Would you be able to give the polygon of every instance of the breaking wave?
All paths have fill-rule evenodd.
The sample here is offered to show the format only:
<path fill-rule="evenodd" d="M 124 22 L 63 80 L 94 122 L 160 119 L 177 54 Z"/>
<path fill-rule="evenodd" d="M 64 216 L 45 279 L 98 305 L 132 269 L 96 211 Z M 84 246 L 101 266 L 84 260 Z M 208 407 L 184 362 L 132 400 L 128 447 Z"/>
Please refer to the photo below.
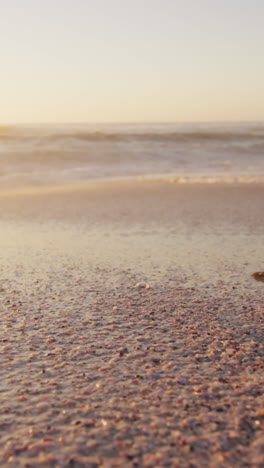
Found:
<path fill-rule="evenodd" d="M 258 124 L 254 125 L 232 125 L 231 128 L 225 127 L 218 128 L 208 125 L 207 128 L 193 128 L 193 126 L 168 125 L 169 129 L 165 126 L 153 125 L 148 128 L 145 126 L 120 126 L 101 129 L 81 128 L 54 127 L 44 127 L 0 126 L 0 141 L 13 142 L 34 141 L 38 140 L 44 142 L 77 140 L 86 142 L 125 141 L 138 141 L 185 142 L 231 142 L 246 141 L 250 142 L 264 143 L 264 124 Z"/>
<path fill-rule="evenodd" d="M 264 175 L 264 123 L 242 123 L 238 124 L 118 124 L 31 125 L 0 125 L 0 183 L 13 183 L 13 181 L 27 181 L 37 183 L 71 181 L 83 181 L 104 178 L 110 178 L 146 176 L 156 174 L 175 174 L 174 182 L 183 183 L 195 180 L 207 183 L 218 180 L 248 182 L 259 181 Z"/>

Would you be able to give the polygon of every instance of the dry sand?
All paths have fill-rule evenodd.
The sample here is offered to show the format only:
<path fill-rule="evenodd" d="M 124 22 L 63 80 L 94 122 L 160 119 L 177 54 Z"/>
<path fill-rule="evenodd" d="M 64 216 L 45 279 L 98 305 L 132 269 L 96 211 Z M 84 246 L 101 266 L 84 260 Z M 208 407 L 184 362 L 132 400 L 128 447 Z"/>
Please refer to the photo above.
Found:
<path fill-rule="evenodd" d="M 254 281 L 251 275 L 255 270 L 263 271 L 263 186 L 244 185 L 184 186 L 162 182 L 134 182 L 133 181 L 56 189 L 40 189 L 0 195 L 1 258 L 0 273 L 1 288 L 0 369 L 1 421 L 0 466 L 17 467 L 216 467 L 262 467 L 264 455 L 263 430 L 263 335 L 264 283 Z"/>

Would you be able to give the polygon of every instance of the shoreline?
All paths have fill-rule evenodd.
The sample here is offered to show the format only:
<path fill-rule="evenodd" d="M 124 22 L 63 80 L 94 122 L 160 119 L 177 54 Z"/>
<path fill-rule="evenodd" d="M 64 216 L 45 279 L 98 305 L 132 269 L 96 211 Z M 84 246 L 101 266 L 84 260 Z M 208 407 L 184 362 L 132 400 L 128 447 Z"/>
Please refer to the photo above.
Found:
<path fill-rule="evenodd" d="M 2 253 L 7 265 L 15 262 L 14 252 L 19 248 L 21 252 L 25 251 L 32 252 L 28 259 L 34 259 L 34 251 L 38 243 L 49 251 L 52 245 L 64 255 L 70 251 L 73 263 L 75 258 L 82 262 L 104 268 L 105 262 L 112 264 L 115 269 L 125 269 L 127 265 L 144 276 L 160 278 L 178 270 L 180 280 L 186 279 L 188 284 L 216 284 L 217 280 L 239 287 L 239 283 L 254 289 L 248 280 L 255 271 L 263 271 L 262 255 L 263 249 L 263 228 L 264 220 L 263 207 L 264 185 L 232 184 L 176 184 L 158 180 L 152 181 L 133 180 L 95 184 L 58 186 L 16 194 L 0 196 L 1 245 L 9 245 L 10 253 L 9 262 L 6 252 Z M 16 236 L 23 240 L 22 244 L 16 240 Z"/>
<path fill-rule="evenodd" d="M 73 192 L 82 192 L 96 190 L 104 190 L 113 187 L 122 189 L 125 186 L 136 186 L 156 184 L 170 184 L 182 186 L 227 186 L 225 187 L 240 186 L 253 187 L 264 186 L 264 177 L 247 176 L 243 175 L 232 176 L 215 176 L 211 175 L 199 176 L 189 176 L 183 175 L 179 176 L 173 174 L 157 174 L 120 177 L 116 178 L 96 178 L 85 181 L 71 181 L 47 183 L 42 183 L 34 184 L 33 182 L 21 184 L 3 184 L 0 190 L 0 197 L 6 197 L 26 195 L 51 194 Z"/>

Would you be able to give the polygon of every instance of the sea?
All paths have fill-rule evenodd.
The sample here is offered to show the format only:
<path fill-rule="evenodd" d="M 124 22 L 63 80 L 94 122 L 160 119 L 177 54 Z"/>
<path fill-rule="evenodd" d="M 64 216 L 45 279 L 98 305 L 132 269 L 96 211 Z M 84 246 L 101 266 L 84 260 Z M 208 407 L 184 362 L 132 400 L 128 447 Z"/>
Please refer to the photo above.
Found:
<path fill-rule="evenodd" d="M 74 183 L 104 179 L 143 178 L 168 178 L 177 183 L 185 183 L 200 182 L 204 183 L 233 182 L 256 183 L 264 181 L 264 122 L 241 123 L 184 123 L 78 124 L 6 125 L 0 125 L 0 187 L 15 184 L 41 184 Z"/>

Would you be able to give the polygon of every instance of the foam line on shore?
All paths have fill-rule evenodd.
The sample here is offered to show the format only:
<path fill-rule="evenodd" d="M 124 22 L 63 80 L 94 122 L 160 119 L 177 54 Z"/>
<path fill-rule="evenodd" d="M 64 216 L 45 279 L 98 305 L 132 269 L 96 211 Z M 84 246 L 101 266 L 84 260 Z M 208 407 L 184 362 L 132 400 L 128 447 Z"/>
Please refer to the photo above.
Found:
<path fill-rule="evenodd" d="M 158 175 L 136 176 L 113 178 L 108 178 L 92 179 L 85 181 L 63 182 L 58 183 L 36 184 L 27 184 L 5 185 L 0 188 L 0 197 L 33 196 L 33 195 L 58 194 L 74 192 L 99 191 L 112 187 L 121 188 L 125 186 L 129 186 L 156 183 L 164 183 L 182 185 L 260 185 L 264 184 L 264 177 L 238 176 L 211 176 L 205 175 L 197 176 L 179 176 L 171 174 L 156 174 Z"/>

